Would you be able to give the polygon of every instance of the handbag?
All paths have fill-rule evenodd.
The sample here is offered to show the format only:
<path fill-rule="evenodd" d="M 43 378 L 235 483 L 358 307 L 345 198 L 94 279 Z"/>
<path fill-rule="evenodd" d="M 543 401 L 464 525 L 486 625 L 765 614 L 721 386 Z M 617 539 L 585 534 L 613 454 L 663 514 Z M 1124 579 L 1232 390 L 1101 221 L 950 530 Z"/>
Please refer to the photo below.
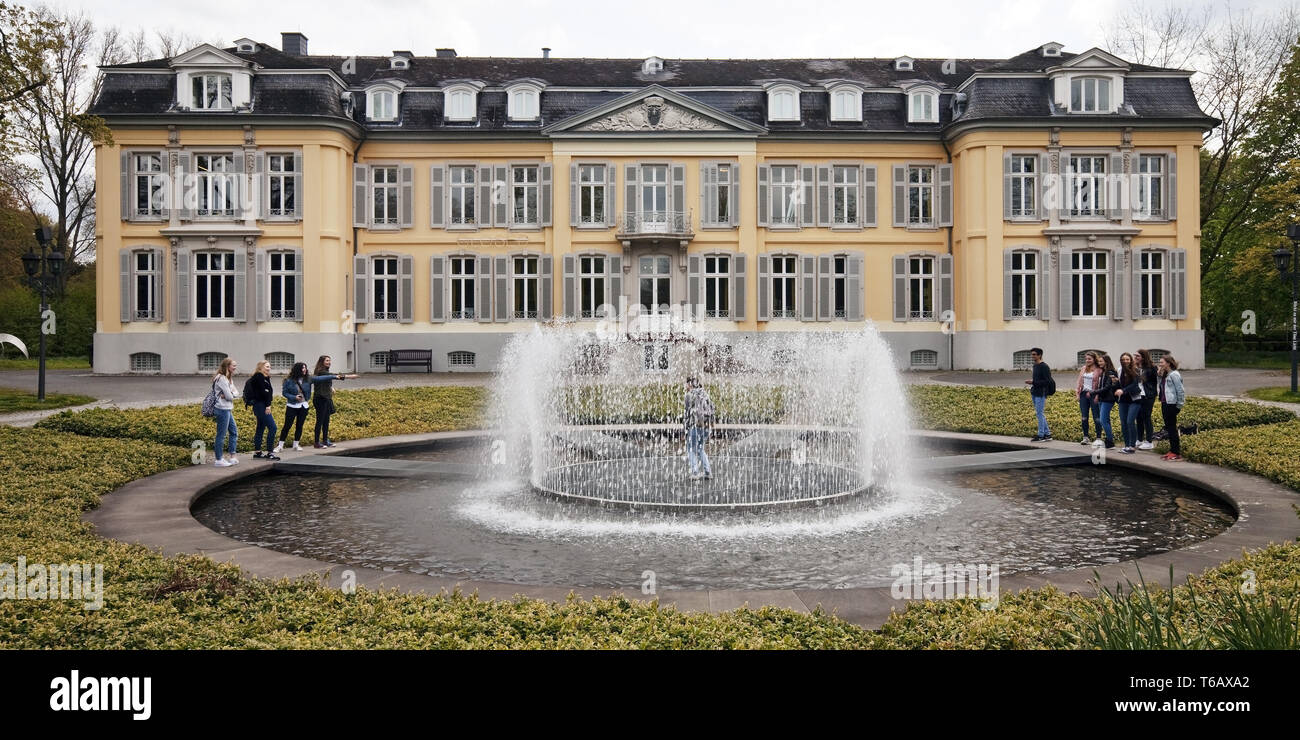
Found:
<path fill-rule="evenodd" d="M 214 418 L 215 414 L 217 398 L 217 392 L 215 388 L 215 379 L 210 390 L 201 403 L 201 413 L 204 418 Z"/>

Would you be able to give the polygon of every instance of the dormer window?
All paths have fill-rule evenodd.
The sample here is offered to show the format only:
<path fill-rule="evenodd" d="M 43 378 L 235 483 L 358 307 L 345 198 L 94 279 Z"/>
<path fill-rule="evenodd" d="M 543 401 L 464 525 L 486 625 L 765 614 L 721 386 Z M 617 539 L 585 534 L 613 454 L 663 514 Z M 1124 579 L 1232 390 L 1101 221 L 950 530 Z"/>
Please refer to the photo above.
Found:
<path fill-rule="evenodd" d="M 390 68 L 396 70 L 404 70 L 409 68 L 409 61 L 403 58 L 394 58 L 390 60 Z"/>
<path fill-rule="evenodd" d="M 831 121 L 862 121 L 861 91 L 854 87 L 840 87 L 830 90 L 831 114 Z"/>
<path fill-rule="evenodd" d="M 775 87 L 768 91 L 768 121 L 800 121 L 799 89 L 790 86 Z"/>
<path fill-rule="evenodd" d="M 232 75 L 223 73 L 205 73 L 191 76 L 192 96 L 192 108 L 206 110 L 230 110 L 232 106 Z"/>
<path fill-rule="evenodd" d="M 914 59 L 910 57 L 904 56 L 895 59 L 894 67 L 895 71 L 914 71 Z"/>
<path fill-rule="evenodd" d="M 1043 57 L 1060 57 L 1062 53 L 1063 45 L 1054 42 L 1050 42 L 1041 46 L 1040 50 Z"/>
<path fill-rule="evenodd" d="M 936 91 L 926 88 L 909 91 L 908 96 L 908 123 L 938 123 L 938 95 Z"/>
<path fill-rule="evenodd" d="M 444 116 L 447 121 L 465 121 L 472 120 L 476 114 L 476 91 L 471 87 L 455 87 L 447 89 L 444 93 Z"/>
<path fill-rule="evenodd" d="M 388 88 L 381 88 L 369 91 L 367 99 L 367 118 L 372 121 L 391 121 L 397 118 L 397 92 Z"/>
<path fill-rule="evenodd" d="M 243 38 L 235 41 L 236 49 L 239 53 L 256 53 L 258 50 L 258 46 L 256 42 L 246 38 Z"/>
<path fill-rule="evenodd" d="M 508 94 L 508 118 L 513 121 L 529 121 L 536 120 L 539 116 L 539 89 L 530 85 L 518 85 L 507 88 Z"/>
<path fill-rule="evenodd" d="M 642 72 L 645 75 L 653 75 L 663 72 L 664 62 L 662 58 L 652 56 L 643 61 Z"/>
<path fill-rule="evenodd" d="M 1075 77 L 1070 80 L 1070 111 L 1082 113 L 1102 112 L 1101 113 L 1113 112 L 1111 89 L 1111 79 L 1102 77 Z"/>

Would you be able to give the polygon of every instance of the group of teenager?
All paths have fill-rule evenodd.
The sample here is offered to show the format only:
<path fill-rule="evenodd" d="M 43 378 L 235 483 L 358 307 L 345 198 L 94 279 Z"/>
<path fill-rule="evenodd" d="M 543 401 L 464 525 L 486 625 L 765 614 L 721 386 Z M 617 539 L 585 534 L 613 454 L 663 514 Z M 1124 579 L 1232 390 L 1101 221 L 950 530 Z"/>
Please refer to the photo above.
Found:
<path fill-rule="evenodd" d="M 318 449 L 336 446 L 329 436 L 330 419 L 335 410 L 333 399 L 333 382 L 358 377 L 354 374 L 330 373 L 331 357 L 322 355 L 310 373 L 306 362 L 297 362 L 281 383 L 280 393 L 287 401 L 285 420 L 276 444 L 277 424 L 271 412 L 274 394 L 270 363 L 265 360 L 258 362 L 254 372 L 245 383 L 242 392 L 235 387 L 234 377 L 239 365 L 232 357 L 223 358 L 212 384 L 215 394 L 215 466 L 226 467 L 239 463 L 236 453 L 238 430 L 234 416 L 235 400 L 242 397 L 253 413 L 256 424 L 253 458 L 276 460 L 284 447 L 290 427 L 294 427 L 293 450 L 301 450 L 300 442 L 309 407 L 315 408 L 314 447 Z M 265 450 L 262 440 L 265 432 Z"/>
<path fill-rule="evenodd" d="M 1112 411 L 1118 409 L 1123 445 L 1119 452 L 1125 454 L 1154 449 L 1155 433 L 1152 416 L 1158 403 L 1170 450 L 1162 458 L 1169 461 L 1181 461 L 1178 415 L 1185 403 L 1186 396 L 1177 360 L 1166 353 L 1155 363 L 1147 349 L 1139 349 L 1135 354 L 1121 353 L 1118 368 L 1108 353 L 1085 352 L 1085 361 L 1079 371 L 1074 392 L 1078 402 L 1083 436 L 1079 444 L 1110 448 L 1115 447 L 1111 417 Z M 1045 400 L 1056 389 L 1048 365 L 1043 361 L 1041 348 L 1034 348 L 1031 352 L 1034 365 L 1032 379 L 1025 381 L 1030 385 L 1039 429 L 1031 441 L 1040 442 L 1053 440 L 1045 415 Z M 1091 435 L 1089 424 L 1091 418 L 1093 425 Z"/>

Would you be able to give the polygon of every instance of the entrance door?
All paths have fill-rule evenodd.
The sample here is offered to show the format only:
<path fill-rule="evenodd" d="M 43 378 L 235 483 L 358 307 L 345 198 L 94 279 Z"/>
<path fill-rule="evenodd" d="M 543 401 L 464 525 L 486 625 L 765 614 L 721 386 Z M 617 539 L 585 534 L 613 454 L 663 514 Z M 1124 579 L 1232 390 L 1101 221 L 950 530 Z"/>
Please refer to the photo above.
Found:
<path fill-rule="evenodd" d="M 639 299 L 643 313 L 667 313 L 672 302 L 671 291 L 671 257 L 664 255 L 645 255 L 638 259 Z"/>

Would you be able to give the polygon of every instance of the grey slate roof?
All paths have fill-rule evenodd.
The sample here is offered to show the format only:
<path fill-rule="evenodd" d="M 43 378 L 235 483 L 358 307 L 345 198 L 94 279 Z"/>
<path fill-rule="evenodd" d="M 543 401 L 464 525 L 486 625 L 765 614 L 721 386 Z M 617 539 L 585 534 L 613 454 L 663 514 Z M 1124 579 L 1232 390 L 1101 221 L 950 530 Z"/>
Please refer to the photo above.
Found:
<path fill-rule="evenodd" d="M 414 57 L 408 70 L 389 70 L 389 57 L 354 57 L 355 71 L 342 75 L 345 56 L 291 56 L 264 44 L 255 54 L 224 50 L 267 69 L 296 70 L 300 75 L 254 75 L 251 109 L 218 115 L 244 116 L 273 115 L 344 117 L 336 75 L 354 91 L 354 122 L 373 131 L 498 133 L 512 131 L 531 132 L 591 109 L 654 83 L 778 134 L 832 132 L 938 134 L 951 124 L 994 119 L 1054 119 L 1061 122 L 1080 118 L 1052 108 L 1049 80 L 1034 76 L 977 78 L 966 88 L 966 110 L 955 122 L 952 117 L 952 92 L 976 72 L 991 71 L 1032 75 L 1071 60 L 1075 53 L 1044 59 L 1037 48 L 1004 60 L 957 59 L 953 74 L 943 74 L 944 60 L 916 59 L 912 71 L 895 71 L 893 59 L 665 60 L 662 74 L 643 75 L 640 59 Z M 160 59 L 106 68 L 103 89 L 89 112 L 101 115 L 178 116 L 215 115 L 174 110 L 175 77 L 142 71 L 169 69 L 169 60 Z M 1106 119 L 1182 119 L 1193 125 L 1208 126 L 1214 123 L 1197 105 L 1189 81 L 1174 69 L 1169 77 L 1129 77 L 1125 84 L 1125 109 L 1112 116 L 1088 116 L 1089 120 Z M 870 88 L 891 88 L 908 81 L 927 81 L 941 88 L 939 124 L 914 124 L 906 122 L 906 96 L 896 92 L 864 91 L 862 122 L 830 122 L 828 92 L 815 87 L 833 79 L 848 79 Z M 478 80 L 489 87 L 478 94 L 478 118 L 467 123 L 442 120 L 442 94 L 418 89 L 440 87 L 454 80 Z M 505 93 L 491 88 L 524 78 L 540 79 L 549 87 L 542 92 L 539 122 L 514 122 L 507 119 Z M 783 79 L 808 88 L 801 93 L 801 119 L 797 122 L 767 122 L 763 83 Z M 402 80 L 408 87 L 399 98 L 398 120 L 390 123 L 366 121 L 364 86 L 383 80 Z M 1159 71 L 1143 65 L 1130 65 L 1133 71 Z M 549 88 L 588 88 L 580 91 Z"/>

